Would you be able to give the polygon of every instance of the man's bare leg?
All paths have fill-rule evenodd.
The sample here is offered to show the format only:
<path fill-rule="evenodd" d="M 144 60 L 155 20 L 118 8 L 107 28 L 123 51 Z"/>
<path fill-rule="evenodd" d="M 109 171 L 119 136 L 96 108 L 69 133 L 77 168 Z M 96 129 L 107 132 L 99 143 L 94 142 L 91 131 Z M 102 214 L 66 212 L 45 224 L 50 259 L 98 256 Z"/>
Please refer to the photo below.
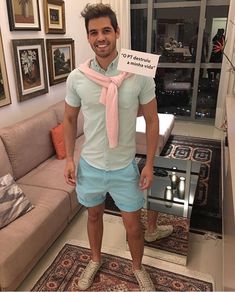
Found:
<path fill-rule="evenodd" d="M 158 212 L 157 212 L 153 210 L 147 210 L 147 226 L 144 237 L 146 242 L 153 242 L 162 238 L 164 238 L 172 234 L 173 230 L 173 226 L 169 224 L 167 225 L 158 225 L 157 222 L 158 216 Z"/>
<path fill-rule="evenodd" d="M 79 278 L 78 284 L 78 288 L 81 290 L 87 290 L 92 284 L 94 280 L 95 276 L 101 265 L 102 264 L 101 259 L 101 249 L 103 233 L 103 222 L 104 204 L 102 204 L 95 207 L 92 207 L 88 208 L 88 220 L 87 225 L 88 235 L 91 251 L 91 259 Z"/>
<path fill-rule="evenodd" d="M 141 291 L 155 291 L 154 285 L 149 275 L 142 264 L 143 253 L 144 249 L 143 227 L 141 223 L 140 217 L 141 211 L 139 210 L 134 212 L 122 212 L 122 216 L 125 228 L 127 232 L 128 242 L 129 247 L 132 258 L 133 272 L 139 285 Z"/>
<path fill-rule="evenodd" d="M 151 233 L 155 231 L 157 226 L 158 212 L 153 210 L 147 210 L 147 230 L 150 234 Z"/>
<path fill-rule="evenodd" d="M 137 270 L 141 269 L 141 265 L 143 254 L 144 247 L 144 243 L 143 228 L 140 219 L 140 210 L 133 212 L 123 212 L 122 210 L 122 216 L 124 225 L 127 233 L 128 243 L 133 262 L 133 270 Z"/>
<path fill-rule="evenodd" d="M 101 249 L 103 233 L 103 215 L 105 206 L 106 205 L 102 204 L 97 206 L 88 208 L 88 218 L 87 227 L 88 235 L 91 251 L 92 256 L 91 257 L 94 262 L 100 262 L 101 260 Z"/>

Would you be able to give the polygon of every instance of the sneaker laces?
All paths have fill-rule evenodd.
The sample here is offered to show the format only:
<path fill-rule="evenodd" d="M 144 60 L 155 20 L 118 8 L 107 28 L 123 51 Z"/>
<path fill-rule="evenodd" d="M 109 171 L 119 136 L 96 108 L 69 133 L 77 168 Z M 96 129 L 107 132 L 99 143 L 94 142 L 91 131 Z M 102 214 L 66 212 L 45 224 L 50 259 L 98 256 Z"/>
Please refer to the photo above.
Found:
<path fill-rule="evenodd" d="M 91 259 L 87 266 L 83 271 L 80 277 L 81 277 L 81 282 L 88 282 L 86 281 L 94 277 L 97 272 L 97 268 L 98 270 L 101 264 L 97 262 L 93 262 Z"/>
<path fill-rule="evenodd" d="M 142 266 L 141 270 L 135 270 L 134 272 L 141 287 L 144 288 L 148 287 L 152 287 L 152 281 L 149 275 L 143 267 Z"/>

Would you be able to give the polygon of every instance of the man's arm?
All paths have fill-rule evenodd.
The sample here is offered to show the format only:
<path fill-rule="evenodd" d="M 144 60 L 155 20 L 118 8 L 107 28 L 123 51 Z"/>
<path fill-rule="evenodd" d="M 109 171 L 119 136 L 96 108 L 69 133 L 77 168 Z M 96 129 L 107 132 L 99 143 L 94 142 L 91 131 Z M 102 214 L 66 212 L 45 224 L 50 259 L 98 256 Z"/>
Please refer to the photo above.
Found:
<path fill-rule="evenodd" d="M 157 111 L 157 103 L 155 97 L 153 100 L 148 103 L 144 105 L 141 105 L 143 115 L 145 119 L 146 125 L 146 142 L 147 148 L 146 155 L 147 155 L 145 167 L 143 169 L 141 173 L 140 182 L 140 188 L 143 190 L 147 189 L 151 186 L 153 179 L 153 166 L 156 149 L 158 144 L 159 134 L 159 121 Z"/>
<path fill-rule="evenodd" d="M 77 128 L 77 119 L 80 108 L 76 107 L 72 107 L 65 103 L 65 107 L 64 122 L 63 120 L 64 126 L 64 136 L 65 140 L 66 156 L 66 164 L 64 172 L 64 176 L 67 183 L 74 186 L 76 184 L 75 169 L 76 171 L 74 160 L 74 152 L 76 136 Z"/>

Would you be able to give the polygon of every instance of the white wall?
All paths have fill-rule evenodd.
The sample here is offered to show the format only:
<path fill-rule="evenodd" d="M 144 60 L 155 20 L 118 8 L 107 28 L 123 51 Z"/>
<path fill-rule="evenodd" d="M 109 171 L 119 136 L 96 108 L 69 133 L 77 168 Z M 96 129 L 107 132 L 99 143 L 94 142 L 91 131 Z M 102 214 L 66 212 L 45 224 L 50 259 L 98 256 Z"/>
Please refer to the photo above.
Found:
<path fill-rule="evenodd" d="M 88 2 L 84 0 L 65 0 L 66 31 L 66 35 L 56 34 L 45 34 L 44 25 L 43 5 L 43 1 L 39 0 L 41 27 L 41 31 L 10 31 L 9 27 L 7 10 L 6 1 L 0 0 L 0 27 L 2 35 L 8 78 L 12 104 L 0 108 L 0 128 L 7 126 L 30 116 L 44 109 L 60 100 L 64 99 L 66 90 L 65 87 L 65 82 L 49 87 L 49 91 L 48 93 L 23 102 L 18 102 L 17 97 L 17 91 L 16 80 L 14 74 L 14 68 L 11 44 L 11 39 L 44 38 L 73 38 L 75 41 L 75 60 L 77 65 L 83 62 L 88 58 L 92 57 L 92 52 L 86 40 L 86 33 L 84 23 L 84 19 L 80 16 L 80 12 Z M 99 2 L 97 0 L 89 0 L 89 3 Z"/>
<path fill-rule="evenodd" d="M 225 111 L 225 107 L 226 97 L 235 96 L 234 83 L 234 74 L 230 73 L 229 70 L 231 67 L 225 57 L 224 56 L 221 70 L 220 83 L 220 88 L 219 86 L 217 105 L 216 114 L 215 125 L 220 128 L 224 121 Z M 230 3 L 230 7 L 229 11 L 227 27 L 226 36 L 226 44 L 225 51 L 229 58 L 233 60 L 233 64 L 235 64 L 235 8 L 235 1 L 231 0 Z"/>
<path fill-rule="evenodd" d="M 230 23 L 231 32 L 228 36 L 227 41 L 228 39 L 226 46 L 228 43 L 228 50 L 226 50 L 226 52 L 231 59 L 234 66 L 235 66 L 235 1 L 231 0 L 230 9 L 229 19 L 231 20 Z M 231 73 L 230 71 L 229 80 L 227 94 L 227 95 L 231 97 L 231 96 L 235 97 L 235 72 Z"/>

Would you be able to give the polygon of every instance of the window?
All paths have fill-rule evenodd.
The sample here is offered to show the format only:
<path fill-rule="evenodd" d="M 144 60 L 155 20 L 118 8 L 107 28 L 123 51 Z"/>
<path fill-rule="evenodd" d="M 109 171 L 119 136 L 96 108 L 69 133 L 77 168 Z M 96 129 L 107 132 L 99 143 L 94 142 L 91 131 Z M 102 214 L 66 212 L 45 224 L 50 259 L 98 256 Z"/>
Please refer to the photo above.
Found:
<path fill-rule="evenodd" d="M 222 33 L 223 38 L 226 32 L 227 18 L 230 0 L 199 0 L 195 1 L 187 0 L 183 1 L 167 0 L 151 0 L 145 1 L 131 0 L 132 49 L 161 55 L 155 80 L 156 82 L 156 94 L 158 101 L 158 108 L 159 112 L 168 113 L 172 113 L 182 118 L 194 120 L 199 119 L 214 121 L 215 116 L 222 58 L 222 54 L 214 54 L 214 45 L 219 39 L 218 32 Z"/>
<path fill-rule="evenodd" d="M 147 44 L 147 9 L 138 9 L 136 10 L 132 10 L 131 13 L 131 27 L 134 27 L 136 32 L 138 32 L 139 33 L 132 34 L 131 41 L 131 45 L 133 50 L 142 51 L 142 52 L 146 52 Z"/>
<path fill-rule="evenodd" d="M 185 7 L 181 9 L 176 8 L 160 9 L 154 9 L 153 20 L 153 33 L 152 52 L 156 53 L 161 55 L 160 62 L 165 62 L 174 63 L 183 62 L 189 63 L 195 61 L 192 56 L 190 52 L 191 47 L 192 39 L 196 37 L 196 32 L 195 28 L 197 28 L 199 24 L 199 16 L 200 12 L 199 7 Z"/>

